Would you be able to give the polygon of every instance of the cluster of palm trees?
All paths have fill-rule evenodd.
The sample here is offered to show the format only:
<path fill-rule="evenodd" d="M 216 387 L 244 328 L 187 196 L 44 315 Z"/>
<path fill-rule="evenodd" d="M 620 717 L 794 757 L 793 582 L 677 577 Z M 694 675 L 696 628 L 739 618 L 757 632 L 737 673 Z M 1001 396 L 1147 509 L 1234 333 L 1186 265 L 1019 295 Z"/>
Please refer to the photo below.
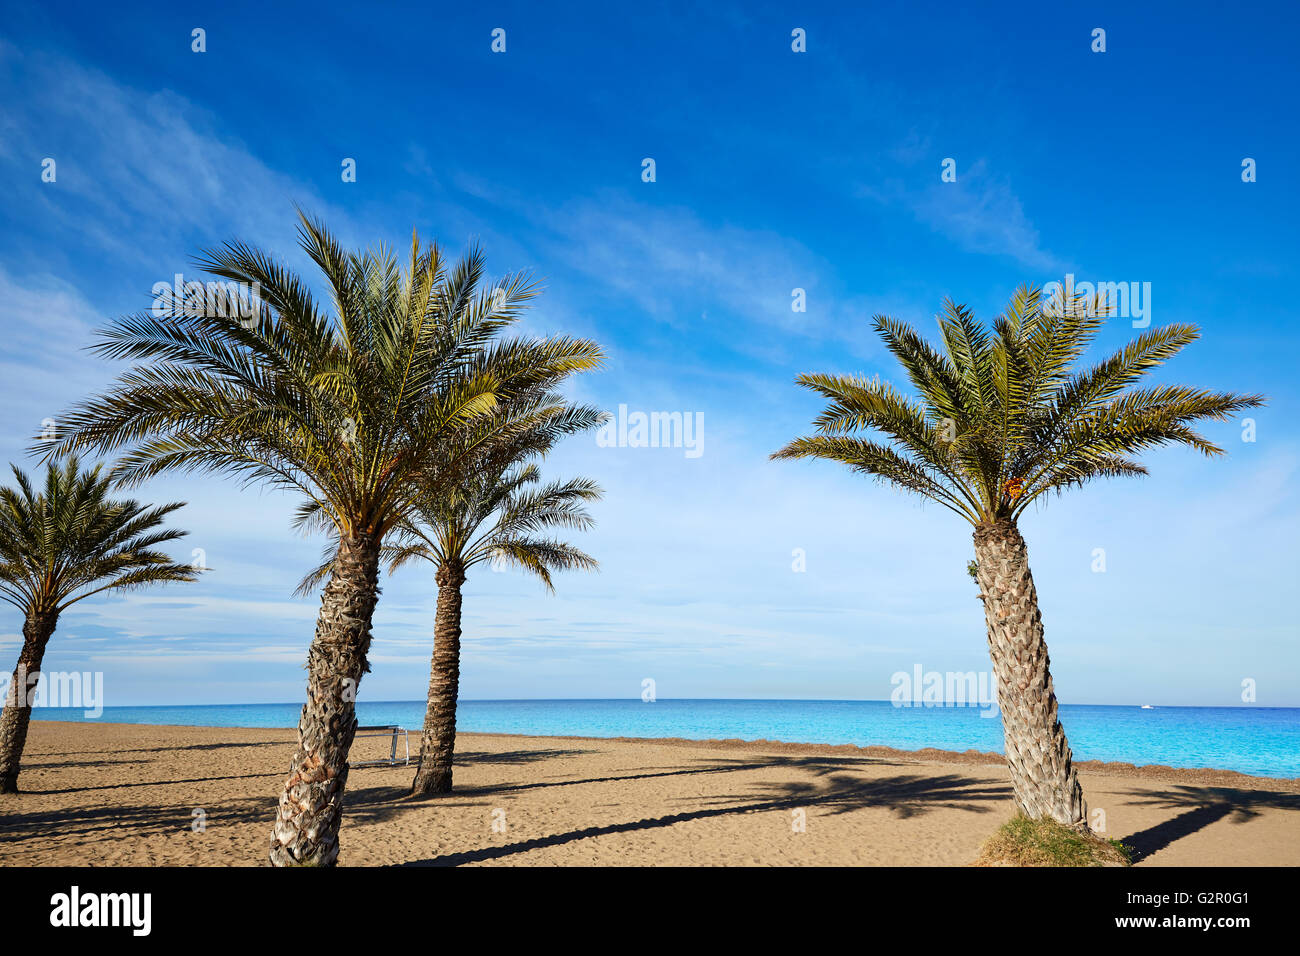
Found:
<path fill-rule="evenodd" d="M 434 566 L 438 591 L 429 694 L 413 795 L 443 793 L 452 788 L 462 589 L 469 569 L 488 561 L 505 561 L 551 582 L 552 571 L 595 568 L 595 560 L 547 532 L 590 527 L 586 504 L 601 494 L 589 479 L 542 483 L 537 463 L 561 438 L 598 426 L 602 412 L 565 399 L 558 390 L 568 377 L 600 366 L 602 350 L 590 339 L 508 337 L 537 285 L 519 273 L 485 284 L 483 255 L 476 248 L 454 264 L 415 235 L 404 266 L 389 250 L 347 252 L 320 222 L 300 213 L 299 241 L 322 275 L 333 308 L 321 307 L 302 279 L 257 249 L 230 243 L 198 260 L 210 275 L 260 290 L 258 300 L 209 310 L 171 309 L 120 318 L 103 330 L 94 348 L 103 357 L 135 363 L 110 389 L 63 414 L 56 434 L 33 447 L 49 463 L 45 492 L 38 494 L 15 468 L 19 489 L 0 491 L 0 594 L 27 615 L 19 671 L 35 672 L 61 610 L 92 593 L 196 577 L 154 548 L 184 533 L 160 528 L 177 503 L 153 509 L 110 497 L 110 487 L 129 487 L 171 470 L 214 472 L 290 490 L 300 498 L 296 525 L 329 536 L 324 559 L 299 585 L 300 594 L 322 589 L 296 749 L 274 821 L 269 858 L 274 865 L 332 865 L 336 862 L 357 688 L 367 664 L 379 574 L 422 558 Z M 1197 336 L 1196 328 L 1179 324 L 1143 333 L 1114 355 L 1080 372 L 1074 368 L 1102 325 L 1106 303 L 1021 289 L 989 329 L 963 307 L 946 302 L 938 350 L 905 324 L 877 316 L 875 327 L 920 396 L 912 399 L 887 383 L 850 376 L 805 375 L 798 381 L 829 400 L 813 436 L 794 440 L 773 458 L 827 458 L 937 502 L 973 525 L 976 561 L 1014 791 L 1024 813 L 1080 826 L 1087 811 L 1057 710 L 1036 594 L 1017 520 L 1032 502 L 1095 478 L 1146 474 L 1136 455 L 1169 442 L 1221 454 L 1190 425 L 1260 404 L 1260 397 L 1171 386 L 1133 387 Z M 12 694 L 0 719 L 0 789 L 15 789 L 30 709 Z M 77 453 L 119 457 L 109 473 L 78 470 Z"/>
<path fill-rule="evenodd" d="M 333 310 L 323 309 L 303 280 L 260 250 L 229 243 L 199 259 L 202 269 L 240 289 L 258 288 L 257 302 L 225 301 L 199 310 L 178 299 L 161 309 L 116 319 L 93 347 L 103 357 L 136 363 L 105 393 L 81 402 L 60 417 L 56 436 L 38 442 L 34 450 L 51 461 L 81 452 L 118 457 L 109 477 L 119 486 L 132 486 L 170 470 L 214 472 L 289 490 L 301 498 L 295 521 L 302 529 L 326 529 L 333 540 L 328 559 L 303 585 L 322 585 L 321 605 L 307 661 L 307 697 L 298 726 L 298 742 L 275 818 L 269 856 L 274 865 L 332 865 L 336 860 L 358 685 L 366 671 L 381 562 L 396 566 L 421 556 L 436 563 L 439 592 L 431 699 L 416 787 L 423 793 L 449 787 L 454 725 L 456 687 L 461 587 L 467 569 L 487 557 L 516 564 L 549 580 L 551 570 L 595 566 L 591 557 L 545 534 L 549 528 L 588 526 L 583 503 L 600 495 L 591 481 L 538 485 L 536 461 L 561 438 L 599 425 L 601 411 L 567 400 L 558 390 L 567 378 L 602 364 L 600 346 L 586 338 L 508 336 L 538 286 L 523 273 L 486 284 L 482 251 L 472 249 L 456 263 L 414 234 L 406 263 L 384 248 L 359 253 L 345 250 L 320 222 L 300 213 L 299 242 L 322 275 Z M 42 576 L 42 553 L 5 555 L 0 577 Z"/>

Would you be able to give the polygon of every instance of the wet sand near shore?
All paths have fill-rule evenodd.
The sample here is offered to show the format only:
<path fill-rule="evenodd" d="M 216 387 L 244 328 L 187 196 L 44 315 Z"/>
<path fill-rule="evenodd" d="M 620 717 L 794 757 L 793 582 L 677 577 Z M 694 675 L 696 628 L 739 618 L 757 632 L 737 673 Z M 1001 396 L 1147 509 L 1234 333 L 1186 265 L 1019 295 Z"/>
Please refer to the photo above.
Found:
<path fill-rule="evenodd" d="M 415 767 L 354 768 L 350 774 L 340 859 L 342 865 L 968 865 L 989 833 L 1015 813 L 1007 775 L 997 755 L 770 742 L 601 739 L 463 733 L 459 736 L 454 793 L 419 801 L 405 797 Z M 265 866 L 271 820 L 296 739 L 293 730 L 37 722 L 31 728 L 18 795 L 0 795 L 0 865 L 200 866 Z M 1089 807 L 1105 811 L 1106 835 L 1136 847 L 1140 865 L 1300 865 L 1300 781 L 1252 777 L 1234 773 L 1084 762 L 1078 766 Z M 353 760 L 388 754 L 385 738 L 360 740 Z"/>

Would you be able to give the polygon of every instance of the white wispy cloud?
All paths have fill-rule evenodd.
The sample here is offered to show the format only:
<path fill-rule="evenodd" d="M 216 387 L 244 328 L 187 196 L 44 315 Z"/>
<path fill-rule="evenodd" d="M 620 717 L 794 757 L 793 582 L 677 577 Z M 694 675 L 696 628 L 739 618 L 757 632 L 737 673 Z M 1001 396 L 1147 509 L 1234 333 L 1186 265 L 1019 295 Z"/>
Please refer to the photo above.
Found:
<path fill-rule="evenodd" d="M 291 205 L 295 200 L 328 214 L 335 227 L 345 228 L 346 217 L 300 181 L 267 166 L 214 115 L 171 89 L 142 90 L 117 82 L 101 72 L 56 55 L 41 52 L 25 53 L 8 44 L 1 53 L 9 72 L 6 160 L 28 167 L 46 157 L 56 160 L 57 181 L 29 193 L 46 225 L 58 227 L 80 242 L 91 242 L 120 262 L 158 270 L 161 252 L 165 269 L 179 269 L 187 264 L 196 235 L 217 241 L 237 235 L 290 251 L 294 247 Z"/>
<path fill-rule="evenodd" d="M 966 166 L 958 165 L 956 182 L 941 182 L 939 166 L 923 176 L 919 174 L 907 179 L 893 176 L 878 184 L 860 183 L 855 191 L 858 197 L 908 210 L 916 220 L 956 243 L 966 251 L 989 255 L 1009 257 L 1021 266 L 1041 274 L 1053 275 L 1066 269 L 1064 261 L 1044 247 L 1042 239 L 1008 180 L 995 174 L 985 159 L 979 159 Z M 911 149 L 906 149 L 907 158 L 919 161 Z"/>

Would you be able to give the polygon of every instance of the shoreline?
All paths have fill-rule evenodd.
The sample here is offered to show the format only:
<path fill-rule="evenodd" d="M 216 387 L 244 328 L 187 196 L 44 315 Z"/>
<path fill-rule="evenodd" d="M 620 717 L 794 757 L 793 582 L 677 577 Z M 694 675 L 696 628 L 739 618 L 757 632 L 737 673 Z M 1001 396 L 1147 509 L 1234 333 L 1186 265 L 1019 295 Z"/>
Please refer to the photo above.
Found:
<path fill-rule="evenodd" d="M 879 745 L 830 744 L 809 742 L 791 742 L 765 739 L 601 736 L 537 734 L 459 730 L 457 736 L 626 743 L 715 750 L 760 751 L 800 756 L 820 755 L 885 759 L 923 764 L 989 765 L 1002 766 L 1006 757 L 1000 753 L 972 750 L 954 751 L 930 747 L 908 750 Z M 1183 768 L 1160 764 L 1135 764 L 1119 761 L 1074 760 L 1077 771 L 1105 776 L 1120 776 L 1187 784 L 1300 793 L 1300 777 L 1270 777 L 1211 767 Z M 288 735 L 296 734 L 296 727 L 256 727 L 174 724 L 117 723 L 97 721 L 90 725 L 108 728 L 153 727 L 171 730 L 282 731 Z M 87 726 L 88 722 L 45 720 L 38 723 L 68 728 Z M 407 728 L 408 735 L 416 740 L 412 750 L 412 760 L 418 748 L 419 731 Z"/>

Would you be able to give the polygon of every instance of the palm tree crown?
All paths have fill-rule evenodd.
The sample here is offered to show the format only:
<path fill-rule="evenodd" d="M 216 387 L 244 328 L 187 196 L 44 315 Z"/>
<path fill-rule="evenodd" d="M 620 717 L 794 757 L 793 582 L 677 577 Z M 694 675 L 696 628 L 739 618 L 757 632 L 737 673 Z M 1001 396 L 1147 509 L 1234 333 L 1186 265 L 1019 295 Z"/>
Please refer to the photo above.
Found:
<path fill-rule="evenodd" d="M 99 466 L 82 471 L 76 458 L 71 456 L 62 466 L 48 465 L 43 489 L 36 491 L 27 475 L 13 466 L 17 487 L 0 487 L 0 598 L 28 614 L 57 615 L 76 602 L 105 591 L 131 589 L 169 581 L 194 581 L 197 575 L 194 566 L 176 563 L 156 547 L 184 536 L 186 531 L 161 528 L 165 516 L 183 506 L 183 502 L 148 508 L 136 501 L 110 498 L 110 481 Z"/>
<path fill-rule="evenodd" d="M 1135 456 L 1161 444 L 1184 444 L 1212 456 L 1223 451 L 1191 428 L 1198 419 L 1225 420 L 1235 412 L 1262 404 L 1262 397 L 1168 385 L 1134 388 L 1136 382 L 1199 336 L 1194 325 L 1176 324 L 1146 331 L 1099 364 L 1077 372 L 1073 367 L 1094 339 L 1109 309 L 1101 298 L 1055 296 L 1045 300 L 1038 289 L 1021 287 L 989 330 L 980 325 L 967 308 L 946 300 L 939 322 L 943 351 L 931 347 L 910 325 L 877 315 L 873 326 L 904 369 L 921 399 L 911 399 L 889 384 L 848 375 L 802 374 L 797 382 L 830 400 L 816 421 L 818 435 L 795 439 L 772 457 L 829 459 L 937 502 L 977 525 L 1015 518 L 1042 496 L 1101 477 L 1147 474 Z M 883 442 L 849 434 L 872 428 L 884 437 Z"/>
<path fill-rule="evenodd" d="M 593 521 L 581 503 L 600 498 L 601 492 L 595 482 L 582 478 L 540 484 L 540 472 L 535 463 L 513 468 L 494 479 L 486 478 L 421 510 L 419 523 L 413 523 L 403 541 L 385 553 L 391 570 L 420 557 L 439 565 L 453 561 L 465 570 L 486 560 L 504 560 L 536 575 L 553 592 L 551 572 L 562 570 L 595 570 L 597 561 L 570 544 L 539 534 L 543 529 L 561 527 L 586 531 Z"/>
<path fill-rule="evenodd" d="M 104 452 L 130 445 L 114 476 L 130 484 L 169 469 L 218 471 L 295 490 L 343 535 L 382 535 L 402 518 L 422 485 L 454 474 L 460 463 L 440 456 L 453 435 L 494 408 L 503 393 L 542 388 L 571 373 L 598 366 L 602 354 L 593 341 L 569 338 L 493 340 L 522 314 L 522 307 L 538 290 L 526 275 L 514 274 L 481 289 L 485 258 L 476 248 L 450 268 L 438 246 L 413 237 L 406 270 L 389 251 L 346 252 L 322 225 L 300 213 L 300 244 L 326 278 L 335 314 L 322 310 L 300 279 L 261 251 L 230 243 L 198 260 L 208 273 L 258 290 L 257 301 L 245 301 L 221 289 L 216 309 L 194 309 L 177 300 L 154 312 L 119 318 L 93 348 L 106 358 L 143 360 L 103 396 L 84 402 L 64 416 L 56 438 L 36 446 L 47 455 L 82 447 Z M 498 423 L 501 428 L 527 427 L 528 418 Z"/>

